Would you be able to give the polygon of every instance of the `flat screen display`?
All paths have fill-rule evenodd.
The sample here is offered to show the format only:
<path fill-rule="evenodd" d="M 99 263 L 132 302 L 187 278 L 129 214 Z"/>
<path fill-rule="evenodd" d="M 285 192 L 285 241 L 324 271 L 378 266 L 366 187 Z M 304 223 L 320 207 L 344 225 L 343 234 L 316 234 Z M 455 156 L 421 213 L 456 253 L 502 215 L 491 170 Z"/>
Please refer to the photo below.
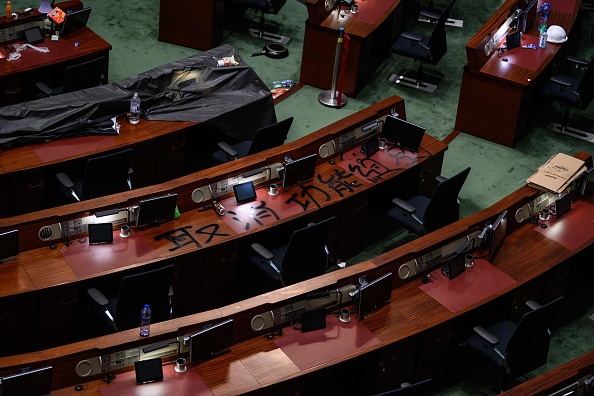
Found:
<path fill-rule="evenodd" d="M 190 362 L 193 363 L 198 361 L 207 359 L 211 356 L 232 346 L 233 342 L 233 320 L 230 319 L 206 328 L 190 336 Z"/>
<path fill-rule="evenodd" d="M 173 219 L 177 200 L 177 194 L 171 194 L 140 201 L 137 215 L 136 226 L 142 226 L 162 223 Z"/>
<path fill-rule="evenodd" d="M 571 210 L 571 194 L 567 193 L 558 199 L 557 200 L 555 204 L 556 213 L 555 213 L 557 218 L 561 217 L 563 215 Z"/>
<path fill-rule="evenodd" d="M 458 253 L 447 262 L 447 273 L 450 280 L 455 278 L 465 271 L 466 267 L 465 262 L 465 255 L 462 251 L 462 253 Z"/>
<path fill-rule="evenodd" d="M 303 182 L 312 178 L 315 176 L 317 154 L 313 154 L 288 162 L 285 163 L 283 177 L 283 188 L 285 188 Z"/>
<path fill-rule="evenodd" d="M 494 223 L 490 226 L 489 235 L 489 260 L 492 262 L 499 251 L 504 241 L 506 236 L 507 214 L 507 209 L 498 216 Z"/>
<path fill-rule="evenodd" d="M 52 366 L 41 367 L 43 368 L 34 369 L 2 378 L 0 386 L 2 396 L 31 396 L 50 395 L 52 375 L 53 370 Z"/>
<path fill-rule="evenodd" d="M 594 167 L 591 167 L 586 170 L 582 176 L 581 184 L 579 188 L 580 194 L 583 198 L 587 198 L 590 194 L 592 190 L 594 183 Z"/>
<path fill-rule="evenodd" d="M 301 313 L 301 329 L 303 333 L 326 328 L 326 313 L 324 309 L 315 309 L 317 310 L 308 311 Z"/>
<path fill-rule="evenodd" d="M 136 380 L 137 384 L 143 384 L 163 380 L 163 376 L 162 363 L 160 358 L 149 359 L 135 362 L 135 372 Z"/>
<path fill-rule="evenodd" d="M 249 181 L 244 183 L 238 184 L 233 186 L 234 192 L 238 206 L 239 205 L 250 202 L 256 200 L 256 193 L 253 182 Z"/>
<path fill-rule="evenodd" d="M 91 12 L 91 8 L 87 7 L 80 10 L 76 11 L 66 14 L 65 20 L 64 20 L 60 34 L 63 36 L 84 28 L 86 26 Z"/>
<path fill-rule="evenodd" d="M 358 316 L 360 320 L 366 317 L 385 303 L 390 300 L 392 289 L 392 273 L 387 273 L 379 278 L 361 287 L 359 291 L 359 301 Z"/>
<path fill-rule="evenodd" d="M 537 11 L 537 6 L 538 0 L 525 0 L 528 4 L 523 10 L 520 16 L 520 19 L 518 29 L 519 30 L 524 33 L 528 31 L 531 27 L 536 19 Z"/>
<path fill-rule="evenodd" d="M 0 233 L 0 260 L 11 257 L 19 255 L 19 247 L 18 230 L 12 230 L 6 232 Z"/>
<path fill-rule="evenodd" d="M 381 133 L 381 137 L 386 139 L 389 142 L 400 147 L 416 153 L 419 149 L 425 132 L 425 128 L 414 124 L 391 115 L 387 116 Z"/>
<path fill-rule="evenodd" d="M 112 223 L 95 223 L 93 224 L 88 224 L 88 228 L 89 244 L 100 244 L 111 243 L 113 242 L 113 238 Z"/>
<path fill-rule="evenodd" d="M 509 50 L 520 46 L 521 42 L 521 32 L 517 31 L 506 36 L 506 49 Z"/>
<path fill-rule="evenodd" d="M 374 134 L 373 136 L 366 140 L 363 144 L 362 149 L 361 151 L 365 154 L 367 158 L 369 158 L 379 151 L 379 142 L 378 135 Z"/>

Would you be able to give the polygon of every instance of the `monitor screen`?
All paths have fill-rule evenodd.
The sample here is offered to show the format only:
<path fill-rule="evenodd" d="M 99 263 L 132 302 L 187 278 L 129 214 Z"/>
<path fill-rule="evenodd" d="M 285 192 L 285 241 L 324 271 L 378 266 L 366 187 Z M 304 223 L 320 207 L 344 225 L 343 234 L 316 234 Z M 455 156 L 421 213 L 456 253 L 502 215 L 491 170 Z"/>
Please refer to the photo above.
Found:
<path fill-rule="evenodd" d="M 249 181 L 244 183 L 238 184 L 233 186 L 234 192 L 238 206 L 239 205 L 250 202 L 256 200 L 256 193 L 253 182 Z"/>
<path fill-rule="evenodd" d="M 288 187 L 310 179 L 315 176 L 317 154 L 313 154 L 288 162 L 285 163 L 283 177 L 283 189 Z"/>
<path fill-rule="evenodd" d="M 384 126 L 380 136 L 395 145 L 416 153 L 420 148 L 423 137 L 425 133 L 425 128 L 414 124 L 391 115 L 386 117 Z"/>
<path fill-rule="evenodd" d="M 379 138 L 377 134 L 374 134 L 368 139 L 364 142 L 361 148 L 361 152 L 366 155 L 367 158 L 369 158 L 379 151 Z"/>
<path fill-rule="evenodd" d="M 6 232 L 0 233 L 0 260 L 19 255 L 19 247 L 18 230 L 12 230 Z"/>
<path fill-rule="evenodd" d="M 465 262 L 465 252 L 457 252 L 454 257 L 448 260 L 447 264 L 447 273 L 450 280 L 455 278 L 465 271 L 466 267 Z"/>
<path fill-rule="evenodd" d="M 385 303 L 390 300 L 392 289 L 392 273 L 387 273 L 379 278 L 361 287 L 359 291 L 359 301 L 358 316 L 360 320 L 366 317 Z"/>
<path fill-rule="evenodd" d="M 310 311 L 306 311 L 301 313 L 301 328 L 302 332 L 308 332 L 312 331 L 326 328 L 326 313 L 324 309 L 317 309 Z"/>
<path fill-rule="evenodd" d="M 113 238 L 112 223 L 94 223 L 92 224 L 88 224 L 88 230 L 89 244 L 96 244 L 111 243 L 113 242 Z"/>
<path fill-rule="evenodd" d="M 63 23 L 60 35 L 63 36 L 81 29 L 86 26 L 91 12 L 91 8 L 87 7 L 77 11 L 72 12 L 67 14 Z"/>
<path fill-rule="evenodd" d="M 581 196 L 585 199 L 589 196 L 593 188 L 594 184 L 594 167 L 589 167 L 581 176 L 581 183 L 579 187 L 579 191 Z"/>
<path fill-rule="evenodd" d="M 177 194 L 171 194 L 140 201 L 136 221 L 136 226 L 142 226 L 161 223 L 167 221 L 172 220 L 174 216 L 177 199 Z"/>
<path fill-rule="evenodd" d="M 137 384 L 143 384 L 163 380 L 163 374 L 162 363 L 161 358 L 154 358 L 135 362 L 135 372 L 136 380 Z"/>
<path fill-rule="evenodd" d="M 537 6 L 538 0 L 520 0 L 520 4 L 527 3 L 525 7 L 520 6 L 521 12 L 519 18 L 517 30 L 523 33 L 527 32 L 532 26 L 536 18 L 537 12 Z"/>
<path fill-rule="evenodd" d="M 233 320 L 230 319 L 206 328 L 190 336 L 190 362 L 193 363 L 200 360 L 205 360 L 216 353 L 224 350 L 232 346 L 233 342 Z"/>
<path fill-rule="evenodd" d="M 521 43 L 521 33 L 522 32 L 519 31 L 512 33 L 506 35 L 506 49 L 509 50 L 519 47 L 520 47 Z"/>
<path fill-rule="evenodd" d="M 492 262 L 500 249 L 503 243 L 506 236 L 507 214 L 507 210 L 504 210 L 498 217 L 495 221 L 490 227 L 489 232 L 489 260 Z"/>
<path fill-rule="evenodd" d="M 52 366 L 41 367 L 43 368 L 34 369 L 2 378 L 0 387 L 2 396 L 32 396 L 49 395 L 51 388 L 52 373 L 53 369 Z"/>
<path fill-rule="evenodd" d="M 572 194 L 568 193 L 556 200 L 555 207 L 555 214 L 558 219 L 560 217 L 571 210 L 571 195 Z"/>

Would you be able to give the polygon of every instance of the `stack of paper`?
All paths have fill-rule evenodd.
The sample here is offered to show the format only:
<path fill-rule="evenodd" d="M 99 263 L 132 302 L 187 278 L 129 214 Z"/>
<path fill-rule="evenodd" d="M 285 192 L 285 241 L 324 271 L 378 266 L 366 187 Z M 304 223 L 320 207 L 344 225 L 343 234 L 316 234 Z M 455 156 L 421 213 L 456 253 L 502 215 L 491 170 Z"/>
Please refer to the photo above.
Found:
<path fill-rule="evenodd" d="M 527 183 L 531 186 L 538 189 L 556 193 L 561 193 L 569 187 L 570 183 L 574 181 L 586 168 L 584 161 L 562 153 L 558 153 L 550 158 L 546 163 L 538 168 L 537 172 L 527 179 Z"/>

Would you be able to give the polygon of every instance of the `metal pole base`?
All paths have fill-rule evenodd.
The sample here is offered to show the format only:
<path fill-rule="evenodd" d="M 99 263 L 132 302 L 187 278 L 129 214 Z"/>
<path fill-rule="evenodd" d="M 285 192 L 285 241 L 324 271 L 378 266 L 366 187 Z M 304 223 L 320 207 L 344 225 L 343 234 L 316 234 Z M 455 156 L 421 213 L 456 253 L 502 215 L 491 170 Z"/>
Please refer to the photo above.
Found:
<path fill-rule="evenodd" d="M 318 101 L 323 105 L 330 107 L 343 107 L 347 102 L 348 97 L 344 94 L 341 94 L 341 98 L 342 100 L 340 105 L 339 106 L 337 98 L 333 98 L 332 91 L 330 90 L 325 90 L 327 91 L 322 91 L 318 96 Z"/>

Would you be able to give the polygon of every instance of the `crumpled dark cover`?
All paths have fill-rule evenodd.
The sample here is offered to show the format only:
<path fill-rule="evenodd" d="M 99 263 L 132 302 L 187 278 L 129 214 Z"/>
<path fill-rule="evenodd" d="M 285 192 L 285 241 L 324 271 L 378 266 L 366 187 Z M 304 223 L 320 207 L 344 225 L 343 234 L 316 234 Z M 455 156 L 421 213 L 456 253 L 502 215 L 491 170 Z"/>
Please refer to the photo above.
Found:
<path fill-rule="evenodd" d="M 111 117 L 128 113 L 131 95 L 136 91 L 141 98 L 142 118 L 150 120 L 202 122 L 213 126 L 237 140 L 250 140 L 258 128 L 276 122 L 274 107 L 270 90 L 253 70 L 243 62 L 234 48 L 228 44 L 151 70 L 119 82 L 97 87 L 0 108 L 0 148 L 5 148 L 37 143 L 65 137 L 99 134 L 114 132 L 111 128 L 104 128 Z M 217 66 L 217 59 L 232 56 L 239 62 L 239 66 Z"/>

